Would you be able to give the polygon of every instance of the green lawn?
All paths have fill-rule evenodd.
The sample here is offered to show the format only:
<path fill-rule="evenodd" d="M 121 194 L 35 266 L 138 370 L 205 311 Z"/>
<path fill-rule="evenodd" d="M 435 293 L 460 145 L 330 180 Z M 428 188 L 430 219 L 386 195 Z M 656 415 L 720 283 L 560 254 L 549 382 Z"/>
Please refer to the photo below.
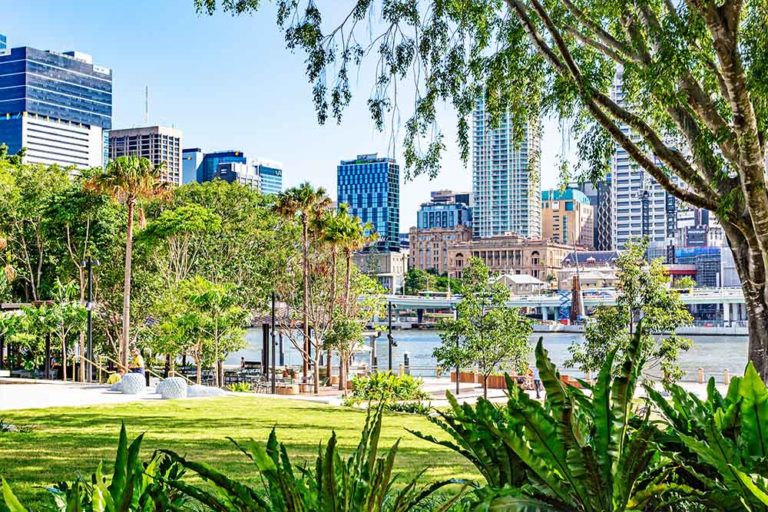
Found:
<path fill-rule="evenodd" d="M 89 475 L 101 459 L 110 470 L 121 422 L 125 422 L 130 439 L 144 431 L 143 453 L 148 456 L 155 448 L 169 448 L 188 455 L 189 459 L 211 463 L 231 476 L 244 481 L 255 481 L 255 469 L 225 438 L 266 440 L 272 427 L 276 425 L 279 440 L 286 443 L 293 457 L 314 457 L 319 442 L 326 441 L 335 429 L 342 448 L 350 449 L 356 446 L 365 417 L 362 411 L 292 400 L 251 397 L 228 397 L 213 399 L 139 402 L 119 405 L 0 412 L 3 421 L 22 426 L 33 426 L 33 431 L 26 433 L 0 433 L 0 471 L 23 501 L 39 499 L 47 494 L 43 489 L 51 483 L 71 479 L 78 472 Z M 397 465 L 399 470 L 410 476 L 428 465 L 425 479 L 436 480 L 451 477 L 479 478 L 472 466 L 459 456 L 444 448 L 422 441 L 405 430 L 409 428 L 444 437 L 440 430 L 418 415 L 386 414 L 380 447 L 389 448 L 397 438 L 402 438 Z"/>

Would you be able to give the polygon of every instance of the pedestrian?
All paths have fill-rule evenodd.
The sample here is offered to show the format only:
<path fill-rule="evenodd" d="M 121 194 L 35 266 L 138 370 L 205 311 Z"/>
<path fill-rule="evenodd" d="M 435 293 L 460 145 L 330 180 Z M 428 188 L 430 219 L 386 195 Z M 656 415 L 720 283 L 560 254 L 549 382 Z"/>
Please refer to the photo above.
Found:
<path fill-rule="evenodd" d="M 533 378 L 534 386 L 536 394 L 536 398 L 540 400 L 541 381 L 538 367 L 534 367 L 533 370 Z"/>
<path fill-rule="evenodd" d="M 138 349 L 134 348 L 131 353 L 132 356 L 130 364 L 130 372 L 145 375 L 145 366 L 144 361 Z"/>

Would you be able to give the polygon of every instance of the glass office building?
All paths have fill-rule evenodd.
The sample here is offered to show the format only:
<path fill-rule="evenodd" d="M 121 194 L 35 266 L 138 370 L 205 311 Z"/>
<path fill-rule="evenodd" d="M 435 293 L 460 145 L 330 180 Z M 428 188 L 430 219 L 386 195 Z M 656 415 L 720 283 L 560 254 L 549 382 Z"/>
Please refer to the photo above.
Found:
<path fill-rule="evenodd" d="M 446 202 L 444 203 L 431 201 L 433 202 L 423 203 L 417 213 L 417 226 L 419 229 L 442 228 L 452 228 L 460 225 L 471 226 L 472 215 L 471 210 L 468 204 L 457 202 Z"/>
<path fill-rule="evenodd" d="M 25 161 L 32 163 L 54 164 L 79 167 L 95 167 L 105 165 L 105 131 L 111 129 L 112 105 L 112 74 L 110 69 L 94 65 L 91 56 L 77 52 L 58 53 L 25 47 L 0 52 L 0 142 L 8 145 L 10 152 L 14 153 L 25 147 L 26 151 Z"/>
<path fill-rule="evenodd" d="M 5 50 L 7 47 L 7 40 L 5 35 L 1 34 L 0 35 L 0 51 Z"/>
<path fill-rule="evenodd" d="M 399 208 L 400 204 L 399 187 L 399 166 L 393 158 L 380 158 L 375 154 L 358 155 L 355 160 L 342 160 L 337 168 L 337 199 L 339 204 L 345 203 L 349 205 L 350 214 L 360 217 L 364 223 L 370 222 L 380 237 L 375 247 L 381 251 L 396 251 L 400 250 L 399 229 Z"/>
<path fill-rule="evenodd" d="M 210 181 L 217 177 L 217 173 L 220 164 L 227 163 L 238 163 L 247 164 L 247 159 L 243 152 L 231 150 L 210 153 L 206 153 L 203 157 L 199 170 L 197 181 L 201 182 Z"/>
<path fill-rule="evenodd" d="M 282 192 L 283 172 L 282 167 L 275 163 L 257 161 L 254 165 L 260 178 L 260 190 L 262 194 L 278 194 Z"/>

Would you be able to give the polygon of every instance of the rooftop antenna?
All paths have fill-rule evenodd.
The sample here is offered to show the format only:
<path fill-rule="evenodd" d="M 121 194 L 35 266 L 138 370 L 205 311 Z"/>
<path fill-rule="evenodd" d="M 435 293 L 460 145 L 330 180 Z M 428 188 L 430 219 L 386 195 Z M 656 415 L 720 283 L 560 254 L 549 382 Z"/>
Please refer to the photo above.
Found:
<path fill-rule="evenodd" d="M 145 124 L 149 124 L 149 98 L 148 85 L 145 85 Z"/>

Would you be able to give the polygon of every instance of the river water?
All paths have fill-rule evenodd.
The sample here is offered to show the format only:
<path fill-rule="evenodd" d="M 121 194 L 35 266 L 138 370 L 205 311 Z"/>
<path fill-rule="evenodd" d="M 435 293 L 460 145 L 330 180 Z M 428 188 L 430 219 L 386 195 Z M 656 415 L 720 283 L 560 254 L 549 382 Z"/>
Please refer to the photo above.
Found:
<path fill-rule="evenodd" d="M 703 368 L 706 376 L 715 376 L 718 381 L 723 381 L 723 369 L 728 369 L 731 375 L 741 374 L 746 364 L 748 338 L 744 336 L 700 336 L 691 338 L 694 346 L 680 357 L 680 365 L 687 374 L 685 380 L 692 380 L 696 378 L 698 368 Z M 407 353 L 410 362 L 411 374 L 423 376 L 434 376 L 435 360 L 432 355 L 433 349 L 441 343 L 439 333 L 435 331 L 405 330 L 397 330 L 392 332 L 397 345 L 393 347 L 392 364 L 396 371 Z M 568 347 L 573 343 L 583 339 L 583 335 L 568 333 L 546 333 L 532 335 L 531 340 L 532 349 L 540 335 L 544 337 L 544 345 L 554 363 L 560 367 L 569 356 Z M 225 364 L 238 365 L 242 357 L 250 361 L 261 360 L 262 334 L 261 329 L 249 329 L 246 334 L 247 346 L 244 350 L 230 354 Z M 284 360 L 286 365 L 298 367 L 301 363 L 301 355 L 284 336 Z M 380 368 L 388 368 L 388 350 L 386 334 L 382 334 L 376 341 L 376 349 Z M 361 352 L 355 356 L 356 362 L 370 362 L 370 352 Z M 574 375 L 579 375 L 578 371 L 563 370 Z"/>

